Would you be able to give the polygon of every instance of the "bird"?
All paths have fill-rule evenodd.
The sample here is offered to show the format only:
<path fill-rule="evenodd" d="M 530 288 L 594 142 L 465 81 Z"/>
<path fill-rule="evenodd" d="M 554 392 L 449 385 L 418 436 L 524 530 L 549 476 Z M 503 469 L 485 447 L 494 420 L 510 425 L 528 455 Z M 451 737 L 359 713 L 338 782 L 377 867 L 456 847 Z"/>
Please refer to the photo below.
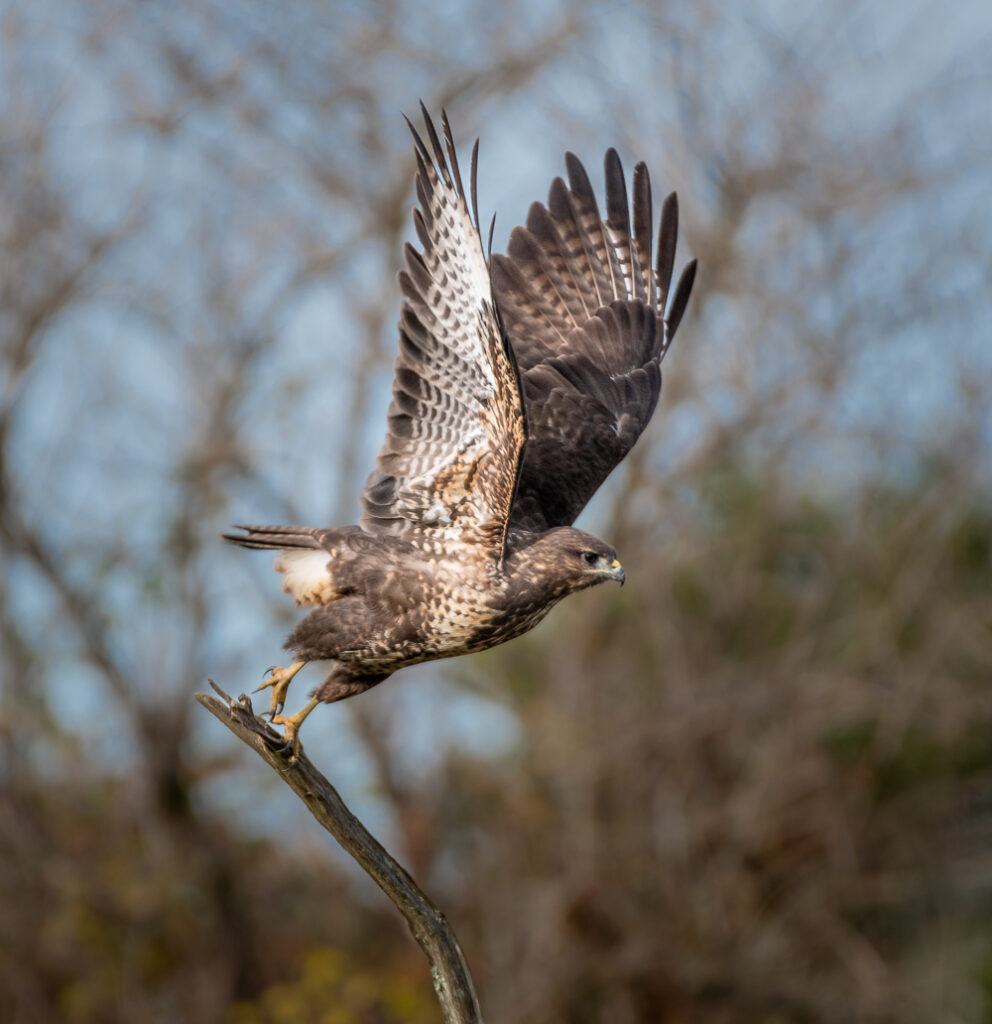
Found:
<path fill-rule="evenodd" d="M 605 220 L 583 164 L 570 152 L 565 157 L 568 181 L 555 177 L 546 204 L 533 203 L 524 226 L 513 229 L 505 255 L 492 254 L 492 225 L 484 248 L 477 195 L 479 141 L 472 150 L 469 192 L 465 190 L 447 112 L 441 111 L 441 135 L 423 102 L 423 134 L 408 118 L 417 166 L 413 222 L 420 245 L 405 244 L 405 266 L 397 276 L 403 298 L 386 437 L 360 497 L 360 522 L 342 527 L 234 526 L 223 538 L 245 548 L 274 550 L 283 590 L 309 612 L 285 641 L 293 663 L 269 669 L 259 690 L 271 688 L 269 723 L 283 726 L 284 748 L 294 760 L 300 754 L 300 726 L 315 707 L 361 694 L 408 665 L 487 650 L 533 629 L 565 596 L 607 581 L 625 582 L 625 571 L 612 545 L 572 526 L 591 497 L 638 440 L 655 410 L 662 386 L 661 365 L 686 310 L 696 272 L 696 260 L 687 262 L 672 290 L 678 230 L 678 199 L 673 192 L 662 202 L 655 257 L 650 176 L 643 161 L 633 169 L 631 205 L 620 157 L 612 147 L 605 153 Z M 330 671 L 299 712 L 283 714 L 291 680 L 310 662 L 330 662 Z"/>

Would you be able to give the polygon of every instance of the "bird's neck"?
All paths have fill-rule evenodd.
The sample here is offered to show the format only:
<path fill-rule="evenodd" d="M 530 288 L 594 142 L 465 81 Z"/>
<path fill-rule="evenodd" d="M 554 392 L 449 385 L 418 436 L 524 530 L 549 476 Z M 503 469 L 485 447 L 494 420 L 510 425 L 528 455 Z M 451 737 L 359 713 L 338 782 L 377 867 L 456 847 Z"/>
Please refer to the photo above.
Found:
<path fill-rule="evenodd" d="M 508 584 L 519 601 L 539 603 L 549 607 L 575 590 L 574 581 L 571 577 L 562 575 L 556 554 L 557 546 L 550 534 L 528 535 L 520 534 L 504 565 L 504 573 Z"/>

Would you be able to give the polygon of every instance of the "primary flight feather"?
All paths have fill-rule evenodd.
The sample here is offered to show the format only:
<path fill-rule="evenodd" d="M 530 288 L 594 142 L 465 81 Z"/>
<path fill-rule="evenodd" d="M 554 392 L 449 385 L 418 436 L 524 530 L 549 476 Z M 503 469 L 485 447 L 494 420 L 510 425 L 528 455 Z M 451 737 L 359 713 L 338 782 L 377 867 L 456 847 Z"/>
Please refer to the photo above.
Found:
<path fill-rule="evenodd" d="M 399 348 L 385 440 L 361 496 L 363 512 L 358 525 L 326 529 L 302 527 L 239 527 L 225 538 L 248 548 L 275 549 L 284 589 L 300 604 L 314 608 L 286 641 L 296 660 L 288 668 L 270 670 L 272 722 L 284 725 L 287 744 L 298 750 L 298 728 L 312 708 L 363 692 L 409 664 L 484 650 L 532 629 L 561 598 L 597 583 L 626 578 L 612 546 L 571 526 L 604 479 L 632 448 L 653 414 L 661 389 L 661 363 L 687 306 L 696 267 L 690 262 L 671 291 L 678 223 L 675 194 L 663 202 L 654 261 L 650 179 L 643 163 L 634 170 L 632 215 L 623 168 L 614 149 L 606 153 L 606 220 L 602 218 L 587 173 L 575 155 L 566 154 L 568 181 L 554 180 L 547 205 L 533 204 L 526 225 L 513 230 L 506 255 L 485 259 L 475 198 L 478 143 L 472 153 L 470 209 L 446 115 L 442 115 L 443 142 L 425 108 L 426 140 L 411 124 L 417 160 L 415 226 L 422 249 L 406 246 Z M 281 714 L 290 682 L 307 662 L 328 659 L 332 669 L 304 708 L 292 717 Z"/>

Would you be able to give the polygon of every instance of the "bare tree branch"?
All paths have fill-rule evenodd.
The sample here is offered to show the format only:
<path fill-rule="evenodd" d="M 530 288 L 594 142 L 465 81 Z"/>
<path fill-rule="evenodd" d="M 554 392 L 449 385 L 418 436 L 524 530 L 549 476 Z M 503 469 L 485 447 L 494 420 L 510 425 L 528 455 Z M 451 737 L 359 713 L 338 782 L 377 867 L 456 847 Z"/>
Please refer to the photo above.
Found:
<path fill-rule="evenodd" d="M 211 685 L 221 699 L 202 693 L 196 694 L 197 700 L 240 739 L 255 751 L 301 799 L 316 819 L 360 865 L 386 894 L 406 919 L 413 935 L 429 960 L 435 991 L 447 1024 L 482 1024 L 482 1016 L 471 975 L 459 943 L 443 914 L 347 807 L 337 792 L 301 751 L 296 762 L 290 762 L 282 752 L 283 738 L 253 712 L 249 698 L 243 694 L 235 702 L 210 680 Z"/>

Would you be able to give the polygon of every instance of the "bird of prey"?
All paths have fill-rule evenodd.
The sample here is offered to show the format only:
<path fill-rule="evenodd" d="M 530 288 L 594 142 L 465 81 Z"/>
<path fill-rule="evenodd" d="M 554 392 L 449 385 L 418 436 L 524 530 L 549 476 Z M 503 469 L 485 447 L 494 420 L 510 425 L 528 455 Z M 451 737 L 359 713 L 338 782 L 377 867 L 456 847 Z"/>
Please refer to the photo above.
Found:
<path fill-rule="evenodd" d="M 446 114 L 441 116 L 444 143 L 422 103 L 426 140 L 409 122 L 417 159 L 415 226 L 421 248 L 406 244 L 399 348 L 385 440 L 361 496 L 361 522 L 344 527 L 240 526 L 225 538 L 250 549 L 274 549 L 284 591 L 312 610 L 285 642 L 295 659 L 287 668 L 269 669 L 272 723 L 283 725 L 287 749 L 298 755 L 300 724 L 314 707 L 363 693 L 406 665 L 485 650 L 535 627 L 556 603 L 575 591 L 626 576 L 612 546 L 571 526 L 586 504 L 642 433 L 657 404 L 662 382 L 660 366 L 687 306 L 696 266 L 688 262 L 671 294 L 679 212 L 674 192 L 662 204 L 655 260 L 649 173 L 642 162 L 633 169 L 631 211 L 621 159 L 612 148 L 605 155 L 606 217 L 602 218 L 587 173 L 575 155 L 566 154 L 568 182 L 555 178 L 547 205 L 533 204 L 525 226 L 513 230 L 506 255 L 486 256 L 479 225 L 477 190 L 478 140 L 471 155 L 471 212 Z M 282 713 L 290 681 L 310 661 L 331 661 L 330 671 L 303 709 L 291 716 Z"/>

